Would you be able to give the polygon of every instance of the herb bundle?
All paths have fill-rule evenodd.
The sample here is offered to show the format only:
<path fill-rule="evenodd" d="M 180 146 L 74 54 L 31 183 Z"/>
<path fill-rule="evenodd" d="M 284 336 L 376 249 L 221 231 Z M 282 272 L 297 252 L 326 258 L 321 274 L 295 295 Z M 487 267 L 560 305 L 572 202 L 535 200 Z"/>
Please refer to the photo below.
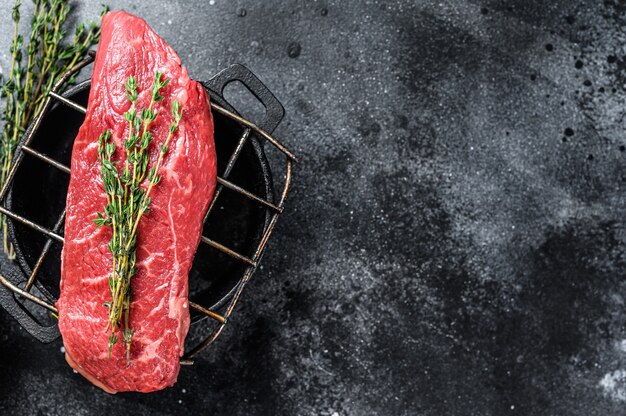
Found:
<path fill-rule="evenodd" d="M 172 104 L 172 121 L 169 127 L 168 135 L 159 148 L 159 154 L 155 165 L 148 169 L 149 161 L 148 149 L 153 140 L 150 127 L 159 114 L 154 108 L 155 103 L 162 101 L 164 97 L 159 93 L 169 83 L 169 79 L 163 79 L 163 74 L 157 71 L 154 78 L 149 106 L 141 111 L 137 107 L 138 92 L 136 79 L 131 75 L 124 85 L 127 99 L 131 102 L 130 108 L 124 115 L 128 125 L 128 135 L 124 141 L 125 161 L 122 168 L 113 158 L 118 149 L 111 139 L 111 131 L 107 130 L 99 136 L 98 151 L 104 188 L 107 198 L 107 203 L 103 212 L 97 212 L 94 221 L 97 226 L 109 226 L 113 231 L 108 247 L 113 256 L 112 271 L 108 280 L 112 300 L 104 304 L 108 311 L 108 321 L 105 331 L 110 331 L 108 347 L 109 358 L 113 345 L 118 342 L 118 330 L 122 331 L 123 341 L 126 345 L 126 358 L 129 365 L 131 341 L 134 331 L 129 324 L 131 296 L 131 279 L 137 272 L 136 259 L 137 230 L 142 215 L 150 211 L 150 195 L 153 188 L 160 182 L 159 169 L 168 150 L 169 144 L 177 130 L 183 113 L 181 106 L 176 100 Z"/>
<path fill-rule="evenodd" d="M 99 41 L 100 31 L 100 24 L 95 21 L 86 25 L 82 23 L 76 27 L 73 40 L 65 45 L 67 19 L 72 7 L 67 0 L 33 0 L 34 8 L 27 42 L 24 46 L 24 37 L 19 30 L 21 0 L 16 0 L 12 10 L 13 34 L 10 51 L 11 61 L 9 73 L 4 77 L 0 76 L 0 96 L 6 100 L 3 114 L 4 126 L 0 134 L 0 188 L 4 185 L 11 166 L 16 146 L 27 127 L 41 110 L 48 94 L 65 72 L 73 67 L 86 56 L 90 48 Z M 7 239 L 7 231 L 6 217 L 0 216 L 4 236 L 3 249 L 10 259 L 14 257 L 13 250 Z M 109 10 L 105 5 L 102 14 Z"/>

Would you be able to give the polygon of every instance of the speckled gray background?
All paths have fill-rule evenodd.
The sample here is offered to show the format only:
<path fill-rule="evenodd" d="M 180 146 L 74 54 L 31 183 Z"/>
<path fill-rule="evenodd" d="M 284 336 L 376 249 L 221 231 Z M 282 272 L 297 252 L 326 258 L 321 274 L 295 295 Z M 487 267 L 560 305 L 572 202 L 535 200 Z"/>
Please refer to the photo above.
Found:
<path fill-rule="evenodd" d="M 300 155 L 293 195 L 262 265 L 222 338 L 190 368 L 183 369 L 176 387 L 152 395 L 124 394 L 109 397 L 70 371 L 60 351 L 60 341 L 45 346 L 30 338 L 6 313 L 0 313 L 0 413 L 53 415 L 122 414 L 142 415 L 197 414 L 263 415 L 623 415 L 626 411 L 625 248 L 626 124 L 626 5 L 618 0 L 422 1 L 138 1 L 109 3 L 142 16 L 179 51 L 193 78 L 205 79 L 233 62 L 246 63 L 276 94 L 286 107 L 287 117 L 276 133 Z M 8 51 L 10 0 L 1 1 L 0 51 Z M 80 1 L 79 18 L 95 17 L 98 2 Z"/>

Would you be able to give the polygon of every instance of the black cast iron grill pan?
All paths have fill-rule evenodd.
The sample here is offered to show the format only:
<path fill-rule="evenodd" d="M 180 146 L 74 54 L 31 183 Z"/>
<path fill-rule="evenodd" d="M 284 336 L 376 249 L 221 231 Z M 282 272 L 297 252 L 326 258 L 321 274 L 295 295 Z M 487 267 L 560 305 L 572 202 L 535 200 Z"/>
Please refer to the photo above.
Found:
<path fill-rule="evenodd" d="M 203 84 L 210 96 L 215 128 L 215 141 L 218 164 L 218 182 L 215 194 L 206 216 L 202 237 L 189 277 L 189 294 L 193 329 L 204 324 L 194 346 L 188 346 L 180 363 L 191 364 L 194 356 L 209 346 L 221 333 L 243 290 L 259 263 L 267 242 L 282 211 L 291 185 L 292 164 L 297 158 L 271 135 L 284 116 L 284 109 L 278 100 L 252 72 L 242 65 L 233 65 Z M 49 317 L 57 312 L 53 304 L 59 297 L 60 261 L 72 144 L 82 123 L 89 94 L 90 82 L 86 81 L 72 88 L 61 96 L 58 92 L 66 80 L 94 61 L 91 55 L 66 74 L 49 96 L 43 110 L 26 132 L 16 151 L 14 164 L 0 193 L 0 211 L 8 217 L 8 231 L 15 250 L 16 263 L 0 274 L 0 304 L 33 336 L 43 342 L 51 342 L 60 335 L 55 319 Z M 234 81 L 240 81 L 265 108 L 264 120 L 256 124 L 240 116 L 223 98 L 224 87 Z M 265 141 L 277 148 L 286 160 L 282 187 L 276 200 L 274 193 L 274 177 L 264 150 Z"/>

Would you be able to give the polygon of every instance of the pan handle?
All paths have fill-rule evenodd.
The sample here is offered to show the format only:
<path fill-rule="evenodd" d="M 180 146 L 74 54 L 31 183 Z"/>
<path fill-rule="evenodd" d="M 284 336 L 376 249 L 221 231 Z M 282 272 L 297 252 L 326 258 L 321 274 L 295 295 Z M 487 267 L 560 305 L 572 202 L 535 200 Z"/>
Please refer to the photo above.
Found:
<path fill-rule="evenodd" d="M 262 129 L 269 133 L 273 132 L 279 124 L 283 118 L 285 113 L 283 106 L 268 88 L 246 67 L 240 64 L 235 64 L 218 73 L 211 79 L 202 84 L 217 94 L 217 97 L 212 96 L 211 98 L 217 101 L 223 101 L 220 104 L 226 103 L 223 97 L 224 88 L 231 82 L 238 81 L 242 83 L 262 104 L 265 108 L 265 118 L 257 125 Z"/>
<path fill-rule="evenodd" d="M 16 294 L 3 285 L 0 284 L 0 303 L 5 310 L 30 334 L 40 341 L 45 343 L 49 343 L 60 337 L 60 332 L 58 326 L 56 323 L 51 326 L 45 326 L 38 322 L 35 318 L 26 308 L 23 304 L 16 299 Z"/>

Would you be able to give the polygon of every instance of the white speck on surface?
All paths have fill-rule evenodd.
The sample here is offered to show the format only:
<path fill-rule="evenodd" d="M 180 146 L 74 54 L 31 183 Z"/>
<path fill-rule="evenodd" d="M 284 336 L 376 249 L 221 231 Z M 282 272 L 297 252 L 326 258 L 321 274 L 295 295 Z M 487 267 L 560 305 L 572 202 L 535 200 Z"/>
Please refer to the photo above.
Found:
<path fill-rule="evenodd" d="M 188 391 L 184 388 L 181 390 L 183 394 L 184 394 Z"/>
<path fill-rule="evenodd" d="M 209 3 L 209 5 L 214 5 L 215 3 L 215 1 L 214 0 L 210 0 Z"/>
<path fill-rule="evenodd" d="M 603 390 L 604 395 L 612 400 L 622 402 L 626 402 L 626 370 L 620 369 L 608 373 L 601 379 L 599 383 Z"/>
<path fill-rule="evenodd" d="M 178 401 L 179 404 L 182 404 L 182 400 L 180 398 Z"/>
<path fill-rule="evenodd" d="M 170 19 L 168 19 L 167 22 L 168 25 L 172 25 L 172 20 Z"/>
<path fill-rule="evenodd" d="M 64 346 L 61 346 L 60 348 L 60 352 L 63 353 L 67 352 L 66 351 Z"/>

